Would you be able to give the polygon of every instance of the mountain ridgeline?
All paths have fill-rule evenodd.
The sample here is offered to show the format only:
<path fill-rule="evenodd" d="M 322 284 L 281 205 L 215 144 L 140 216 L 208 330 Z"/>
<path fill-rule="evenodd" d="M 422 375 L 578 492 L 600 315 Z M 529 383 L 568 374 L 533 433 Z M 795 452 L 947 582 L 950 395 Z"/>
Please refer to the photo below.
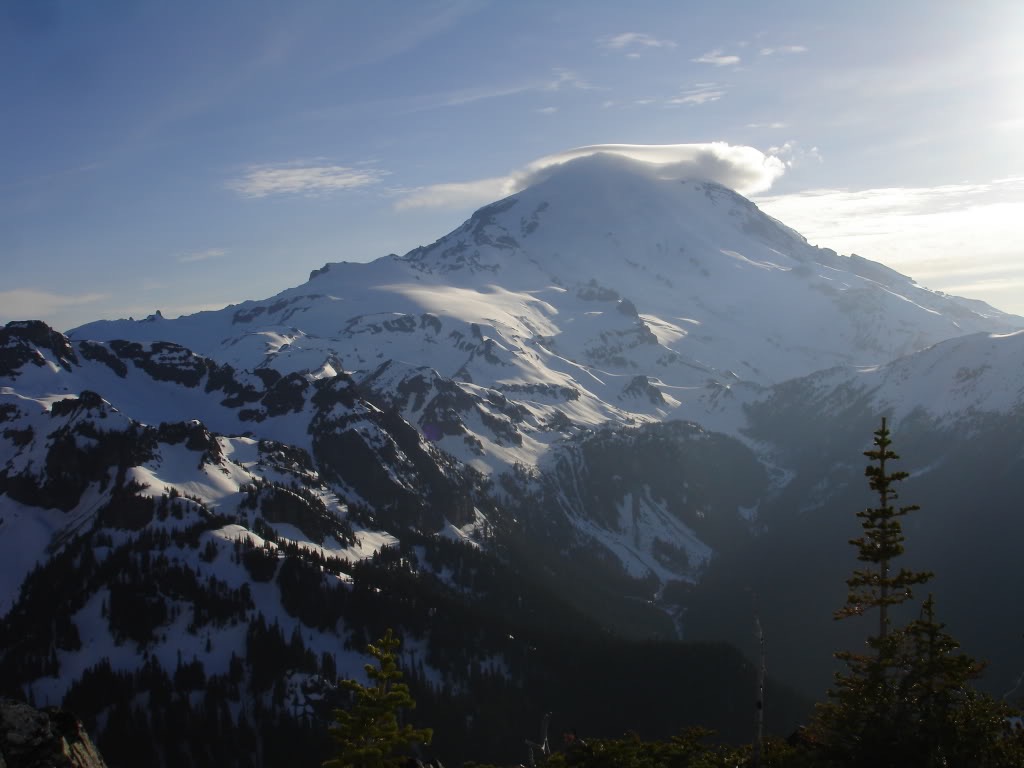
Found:
<path fill-rule="evenodd" d="M 660 180 L 636 162 L 597 155 L 569 162 L 535 185 L 489 206 L 432 245 L 367 263 L 332 263 L 277 296 L 176 319 L 98 321 L 63 334 L 37 321 L 13 322 L 0 331 L 0 691 L 82 715 L 110 766 L 148 764 L 249 766 L 322 760 L 329 748 L 324 725 L 341 697 L 337 677 L 361 676 L 364 645 L 392 626 L 403 638 L 401 662 L 441 757 L 517 761 L 542 712 L 589 734 L 667 736 L 685 725 L 705 725 L 736 741 L 750 738 L 755 613 L 771 642 L 768 725 L 781 734 L 796 725 L 829 681 L 832 649 L 851 645 L 830 614 L 841 602 L 856 509 L 868 504 L 859 474 L 866 438 L 881 415 L 888 417 L 911 475 L 900 493 L 924 508 L 906 528 L 913 566 L 936 570 L 935 590 L 951 629 L 974 654 L 992 660 L 984 683 L 999 692 L 1011 689 L 1024 664 L 1014 566 L 1022 532 L 1018 486 L 1024 463 L 1024 320 L 973 301 L 928 291 L 883 265 L 811 245 L 738 194 L 711 182 Z"/>

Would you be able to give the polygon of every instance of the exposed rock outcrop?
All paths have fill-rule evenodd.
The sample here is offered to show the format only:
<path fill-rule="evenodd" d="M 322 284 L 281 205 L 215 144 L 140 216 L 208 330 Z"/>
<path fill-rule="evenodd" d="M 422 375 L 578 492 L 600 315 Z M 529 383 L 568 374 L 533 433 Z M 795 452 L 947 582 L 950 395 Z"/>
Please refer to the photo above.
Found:
<path fill-rule="evenodd" d="M 80 722 L 73 714 L 56 708 L 38 710 L 26 704 L 0 698 L 0 768 L 108 768 Z"/>

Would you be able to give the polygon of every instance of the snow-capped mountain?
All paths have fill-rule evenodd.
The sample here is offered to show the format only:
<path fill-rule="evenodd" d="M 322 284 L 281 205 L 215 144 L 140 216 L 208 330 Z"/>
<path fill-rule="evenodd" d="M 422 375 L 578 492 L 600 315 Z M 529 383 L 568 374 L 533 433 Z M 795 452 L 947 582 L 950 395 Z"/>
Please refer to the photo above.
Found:
<path fill-rule="evenodd" d="M 642 162 L 596 155 L 567 163 L 530 188 L 478 211 L 463 226 L 429 246 L 364 264 L 328 264 L 304 284 L 263 300 L 168 321 L 157 314 L 142 321 L 97 322 L 71 331 L 69 338 L 128 358 L 135 369 L 202 355 L 211 367 L 226 367 L 255 394 L 267 386 L 296 405 L 280 412 L 244 406 L 239 396 L 222 397 L 207 378 L 201 397 L 138 398 L 139 389 L 108 384 L 113 371 L 86 372 L 79 386 L 103 392 L 114 406 L 146 423 L 196 417 L 218 434 L 252 433 L 316 453 L 305 400 L 321 382 L 345 374 L 380 407 L 394 410 L 436 448 L 490 478 L 504 477 L 520 466 L 548 472 L 565 459 L 567 437 L 581 430 L 688 419 L 737 436 L 741 403 L 760 388 L 836 365 L 878 366 L 943 340 L 980 331 L 1005 332 L 1024 322 L 985 305 L 931 292 L 879 264 L 817 248 L 734 192 L 710 182 L 682 182 L 658 178 Z M 561 503 L 576 518 L 588 517 L 581 498 Z M 706 559 L 705 543 L 693 535 L 690 555 Z M 655 568 L 646 546 L 635 568 Z"/>
<path fill-rule="evenodd" d="M 714 183 L 663 180 L 651 176 L 642 163 L 601 155 L 571 161 L 537 185 L 476 212 L 465 224 L 432 245 L 365 264 L 328 264 L 302 285 L 269 298 L 170 321 L 156 314 L 144 321 L 97 322 L 74 330 L 71 337 L 96 340 L 174 341 L 197 352 L 246 370 L 267 363 L 279 369 L 317 370 L 340 363 L 346 370 L 367 370 L 383 359 L 429 362 L 444 376 L 458 376 L 469 361 L 467 345 L 487 340 L 506 353 L 515 369 L 486 377 L 495 381 L 580 375 L 560 357 L 578 365 L 630 370 L 663 369 L 671 387 L 720 375 L 768 384 L 838 363 L 873 364 L 896 358 L 955 335 L 1019 327 L 1021 321 L 984 305 L 930 292 L 883 265 L 810 246 L 800 235 L 759 211 L 750 201 Z"/>
<path fill-rule="evenodd" d="M 358 672 L 357 651 L 384 620 L 407 628 L 408 664 L 425 690 L 480 691 L 492 675 L 524 683 L 522 631 L 541 649 L 558 647 L 545 633 L 558 622 L 592 630 L 590 622 L 638 637 L 683 635 L 740 642 L 742 590 L 759 583 L 782 623 L 801 582 L 788 567 L 801 556 L 840 587 L 861 455 L 881 414 L 889 417 L 917 478 L 908 485 L 963 542 L 971 539 L 954 481 L 966 451 L 978 472 L 999 465 L 983 496 L 986 535 L 994 535 L 1024 456 L 1014 439 L 1024 436 L 1024 320 L 976 302 L 931 292 L 880 264 L 814 246 L 737 194 L 714 183 L 663 179 L 635 161 L 597 155 L 568 162 L 522 192 L 481 209 L 459 228 L 429 246 L 364 264 L 329 263 L 301 285 L 271 297 L 185 317 L 95 322 L 63 335 L 37 322 L 10 323 L 0 334 L 0 563 L 0 671 L 41 701 L 90 700 L 95 688 L 131 675 L 133 690 L 163 697 L 158 667 L 187 689 L 199 670 L 214 681 L 234 722 L 316 711 L 331 695 L 322 678 Z M 475 633 L 473 649 L 452 650 L 457 635 L 434 619 L 440 606 Z M 774 666 L 789 675 L 812 648 L 795 644 Z M 940 531 L 922 522 L 925 554 L 945 558 Z M 945 588 L 958 621 L 972 609 L 947 579 Z M 976 584 L 967 561 L 949 557 L 958 584 Z M 1012 653 L 1000 640 L 981 652 L 999 654 L 1002 674 Z M 830 593 L 807 598 L 830 616 Z"/>
<path fill-rule="evenodd" d="M 235 370 L 255 372 L 265 369 L 317 379 L 344 371 L 401 407 L 403 417 L 429 434 L 441 433 L 439 447 L 486 472 L 505 471 L 517 462 L 537 466 L 551 443 L 547 428 L 556 419 L 583 426 L 674 418 L 697 419 L 708 394 L 741 382 L 768 385 L 837 365 L 879 365 L 952 337 L 978 332 L 1004 332 L 1024 326 L 1024 321 L 978 303 L 933 293 L 879 264 L 817 248 L 734 192 L 712 183 L 661 180 L 635 160 L 599 155 L 569 162 L 532 187 L 480 210 L 458 229 L 429 246 L 364 264 L 327 264 L 302 285 L 270 298 L 168 321 L 157 314 L 142 321 L 101 321 L 71 331 L 69 338 L 94 341 L 172 342 Z M 401 392 L 450 380 L 448 396 L 464 403 L 475 401 L 515 439 L 502 441 L 475 425 L 436 424 L 435 391 L 409 398 Z M 501 398 L 511 404 L 504 414 L 487 400 Z"/>

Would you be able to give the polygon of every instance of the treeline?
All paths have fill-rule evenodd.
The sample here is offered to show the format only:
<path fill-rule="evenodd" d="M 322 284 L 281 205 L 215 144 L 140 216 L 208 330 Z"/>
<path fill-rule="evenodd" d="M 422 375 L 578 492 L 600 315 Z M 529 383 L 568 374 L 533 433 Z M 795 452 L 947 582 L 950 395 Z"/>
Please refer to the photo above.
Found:
<path fill-rule="evenodd" d="M 23 696 L 38 678 L 63 674 L 59 660 L 65 652 L 84 652 L 74 617 L 92 600 L 115 642 L 134 647 L 146 661 L 139 670 L 126 673 L 101 657 L 70 689 L 63 704 L 85 719 L 112 767 L 145 764 L 154 753 L 167 765 L 316 764 L 328 754 L 326 724 L 339 696 L 336 685 L 340 653 L 361 650 L 388 627 L 401 628 L 409 684 L 421 704 L 416 714 L 437 727 L 437 749 L 454 764 L 465 758 L 497 760 L 520 754 L 523 737 L 536 731 L 536 713 L 548 708 L 573 713 L 575 724 L 608 734 L 630 726 L 652 737 L 669 735 L 683 716 L 739 739 L 755 680 L 754 669 L 729 647 L 628 641 L 609 634 L 550 589 L 550 575 L 514 543 L 484 548 L 408 530 L 400 542 L 356 563 L 277 538 L 270 523 L 257 514 L 252 528 L 266 543 L 243 537 L 229 544 L 204 534 L 235 521 L 209 512 L 194 500 L 171 494 L 151 501 L 154 525 L 112 533 L 102 528 L 73 540 L 29 576 L 15 606 L 0 624 L 0 679 L 6 695 Z M 203 651 L 163 668 L 172 625 L 201 639 L 191 647 L 216 652 L 219 634 L 242 624 L 244 640 L 225 675 L 206 668 Z M 804 700 L 775 686 L 773 708 L 779 728 L 795 724 L 807 709 Z M 289 622 L 279 623 L 254 598 L 256 584 L 270 585 Z M 306 640 L 314 632 L 336 635 L 336 653 L 311 650 Z M 217 575 L 233 567 L 245 570 L 249 581 L 236 588 Z M 286 755 L 272 756 L 280 744 L 293 744 Z M 252 494 L 259 505 L 266 488 Z M 628 722 L 617 715 L 627 707 Z"/>
<path fill-rule="evenodd" d="M 116 672 L 105 659 L 90 669 L 70 688 L 62 706 L 77 713 L 93 713 L 84 719 L 106 761 L 113 768 L 145 765 L 190 766 L 223 766 L 227 768 L 255 768 L 273 765 L 316 765 L 327 749 L 328 739 L 316 719 L 291 717 L 278 704 L 265 705 L 260 698 L 246 695 L 244 662 L 233 656 L 228 675 L 206 676 L 199 660 L 179 664 L 169 673 L 153 658 L 135 672 Z"/>

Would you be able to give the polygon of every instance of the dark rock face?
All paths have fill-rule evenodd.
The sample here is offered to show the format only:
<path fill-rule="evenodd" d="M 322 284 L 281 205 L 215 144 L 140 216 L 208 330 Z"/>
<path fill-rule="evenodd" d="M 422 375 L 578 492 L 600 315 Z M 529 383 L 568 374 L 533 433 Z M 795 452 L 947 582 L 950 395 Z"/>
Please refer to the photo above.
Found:
<path fill-rule="evenodd" d="M 176 344 L 158 341 L 145 346 L 136 342 L 114 341 L 109 345 L 120 359 L 130 359 L 136 367 L 144 371 L 156 381 L 174 382 L 190 388 L 198 385 L 211 365 L 207 360 Z"/>
<path fill-rule="evenodd" d="M 67 338 L 40 321 L 14 321 L 6 324 L 0 331 L 0 375 L 14 379 L 20 375 L 19 369 L 27 363 L 40 367 L 45 366 L 45 358 L 40 350 L 49 351 L 53 356 L 54 360 L 66 370 L 71 370 L 72 365 L 79 363 L 75 352 Z"/>
<path fill-rule="evenodd" d="M 53 708 L 38 710 L 28 705 L 8 700 L 0 700 L 0 768 L 106 768 L 106 764 L 82 726 L 75 716 L 65 711 Z"/>
<path fill-rule="evenodd" d="M 87 341 L 83 341 L 78 344 L 79 350 L 83 358 L 87 360 L 101 362 L 112 370 L 116 375 L 122 379 L 126 377 L 128 370 L 128 366 L 104 345 L 97 342 Z"/>

